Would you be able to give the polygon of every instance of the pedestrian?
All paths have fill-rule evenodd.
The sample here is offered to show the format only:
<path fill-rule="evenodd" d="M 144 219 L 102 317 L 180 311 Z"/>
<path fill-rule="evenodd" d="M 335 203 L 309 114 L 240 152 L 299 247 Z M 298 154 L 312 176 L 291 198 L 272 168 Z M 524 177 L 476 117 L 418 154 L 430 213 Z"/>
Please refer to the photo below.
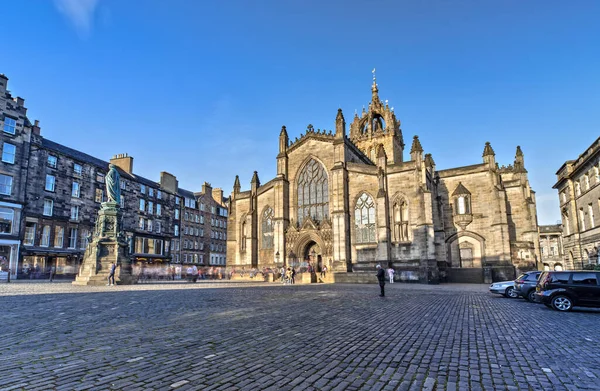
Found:
<path fill-rule="evenodd" d="M 295 268 L 292 268 L 291 271 L 291 284 L 295 284 L 295 277 L 296 273 Z"/>
<path fill-rule="evenodd" d="M 52 282 L 56 271 L 55 266 L 51 266 L 50 269 L 49 282 Z"/>
<path fill-rule="evenodd" d="M 197 267 L 195 264 L 192 269 L 193 270 L 192 275 L 193 273 L 193 281 L 194 283 L 197 282 L 199 272 Z"/>
<path fill-rule="evenodd" d="M 171 266 L 170 265 L 170 269 L 172 281 L 176 280 L 175 279 L 176 271 L 175 267 Z"/>
<path fill-rule="evenodd" d="M 282 285 L 284 282 L 285 284 L 286 275 L 285 277 L 286 273 L 286 270 L 284 266 L 282 266 L 280 270 L 281 278 Z"/>
<path fill-rule="evenodd" d="M 321 272 L 321 277 L 324 278 L 326 277 L 327 267 L 328 266 L 323 266 Z"/>
<path fill-rule="evenodd" d="M 190 266 L 189 265 L 186 271 L 186 275 L 188 283 L 189 282 L 191 282 L 193 277 L 193 268 Z"/>
<path fill-rule="evenodd" d="M 376 267 L 377 271 L 377 276 L 376 274 L 379 283 L 380 289 L 380 297 L 384 297 L 385 295 L 384 289 L 385 283 L 385 273 L 383 269 L 382 270 L 381 265 L 378 264 Z"/>
<path fill-rule="evenodd" d="M 390 283 L 394 283 L 394 276 L 395 272 L 393 268 L 389 267 L 387 271 L 388 272 L 389 280 Z"/>
<path fill-rule="evenodd" d="M 116 269 L 116 264 L 113 262 L 110 263 L 109 270 L 108 281 L 107 286 L 111 286 L 115 285 L 115 279 L 114 277 Z"/>

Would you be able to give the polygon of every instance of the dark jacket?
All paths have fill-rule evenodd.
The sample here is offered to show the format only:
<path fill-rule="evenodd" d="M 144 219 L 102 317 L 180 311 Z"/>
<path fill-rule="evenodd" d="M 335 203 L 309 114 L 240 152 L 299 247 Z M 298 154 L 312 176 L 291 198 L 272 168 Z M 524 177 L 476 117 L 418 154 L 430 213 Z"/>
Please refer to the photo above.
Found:
<path fill-rule="evenodd" d="M 385 284 L 385 272 L 383 268 L 379 268 L 377 271 L 377 278 L 379 282 L 379 284 Z"/>

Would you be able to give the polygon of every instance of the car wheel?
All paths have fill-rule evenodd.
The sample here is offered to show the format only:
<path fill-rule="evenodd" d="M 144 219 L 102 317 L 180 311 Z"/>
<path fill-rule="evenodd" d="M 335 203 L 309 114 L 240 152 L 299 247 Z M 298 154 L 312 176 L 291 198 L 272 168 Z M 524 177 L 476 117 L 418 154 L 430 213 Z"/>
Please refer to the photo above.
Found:
<path fill-rule="evenodd" d="M 572 301 L 569 297 L 562 295 L 556 295 L 552 300 L 552 306 L 555 310 L 563 312 L 569 311 L 571 310 L 573 306 Z"/>
<path fill-rule="evenodd" d="M 505 294 L 504 296 L 508 298 L 517 298 L 518 296 L 517 292 L 515 291 L 514 287 L 508 287 L 505 292 Z"/>
<path fill-rule="evenodd" d="M 527 299 L 531 302 L 535 302 L 535 291 L 533 288 L 527 295 Z"/>

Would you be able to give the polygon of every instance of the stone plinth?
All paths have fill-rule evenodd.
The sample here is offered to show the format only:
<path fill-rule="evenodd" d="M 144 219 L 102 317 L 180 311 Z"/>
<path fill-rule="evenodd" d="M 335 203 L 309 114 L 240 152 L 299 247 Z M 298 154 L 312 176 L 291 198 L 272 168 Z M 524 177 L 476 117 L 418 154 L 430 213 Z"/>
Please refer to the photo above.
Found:
<path fill-rule="evenodd" d="M 128 256 L 128 244 L 125 240 L 121 227 L 121 215 L 119 205 L 113 202 L 104 202 L 99 212 L 94 232 L 88 245 L 85 252 L 83 261 L 73 285 L 105 285 L 108 279 L 110 264 L 114 262 L 117 266 L 115 274 L 115 283 L 120 285 L 134 283 L 132 276 L 132 268 L 130 260 Z"/>

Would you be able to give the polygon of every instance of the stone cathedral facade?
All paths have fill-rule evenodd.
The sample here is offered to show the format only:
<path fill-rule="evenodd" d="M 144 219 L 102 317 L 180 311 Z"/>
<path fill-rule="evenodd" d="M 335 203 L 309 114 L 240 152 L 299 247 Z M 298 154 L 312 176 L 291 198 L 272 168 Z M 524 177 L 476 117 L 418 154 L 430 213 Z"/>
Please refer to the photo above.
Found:
<path fill-rule="evenodd" d="M 262 185 L 255 171 L 250 190 L 242 191 L 238 176 L 231 195 L 227 242 L 227 266 L 240 269 L 289 266 L 304 270 L 310 265 L 318 272 L 326 265 L 337 281 L 358 281 L 362 271 L 372 273 L 376 264 L 393 267 L 399 280 L 427 282 L 448 281 L 477 282 L 513 278 L 516 272 L 536 268 L 540 255 L 535 196 L 529 184 L 522 151 L 517 147 L 514 165 L 499 167 L 490 143 L 484 145 L 482 161 L 469 166 L 438 170 L 431 155 L 425 154 L 417 135 L 412 140 L 408 160 L 405 160 L 405 143 L 399 121 L 391 108 L 378 97 L 378 86 L 374 79 L 369 107 L 353 117 L 349 131 L 341 108 L 337 113 L 334 132 L 317 130 L 310 125 L 300 138 L 290 142 L 285 126 L 280 130 L 277 160 L 277 176 Z"/>

